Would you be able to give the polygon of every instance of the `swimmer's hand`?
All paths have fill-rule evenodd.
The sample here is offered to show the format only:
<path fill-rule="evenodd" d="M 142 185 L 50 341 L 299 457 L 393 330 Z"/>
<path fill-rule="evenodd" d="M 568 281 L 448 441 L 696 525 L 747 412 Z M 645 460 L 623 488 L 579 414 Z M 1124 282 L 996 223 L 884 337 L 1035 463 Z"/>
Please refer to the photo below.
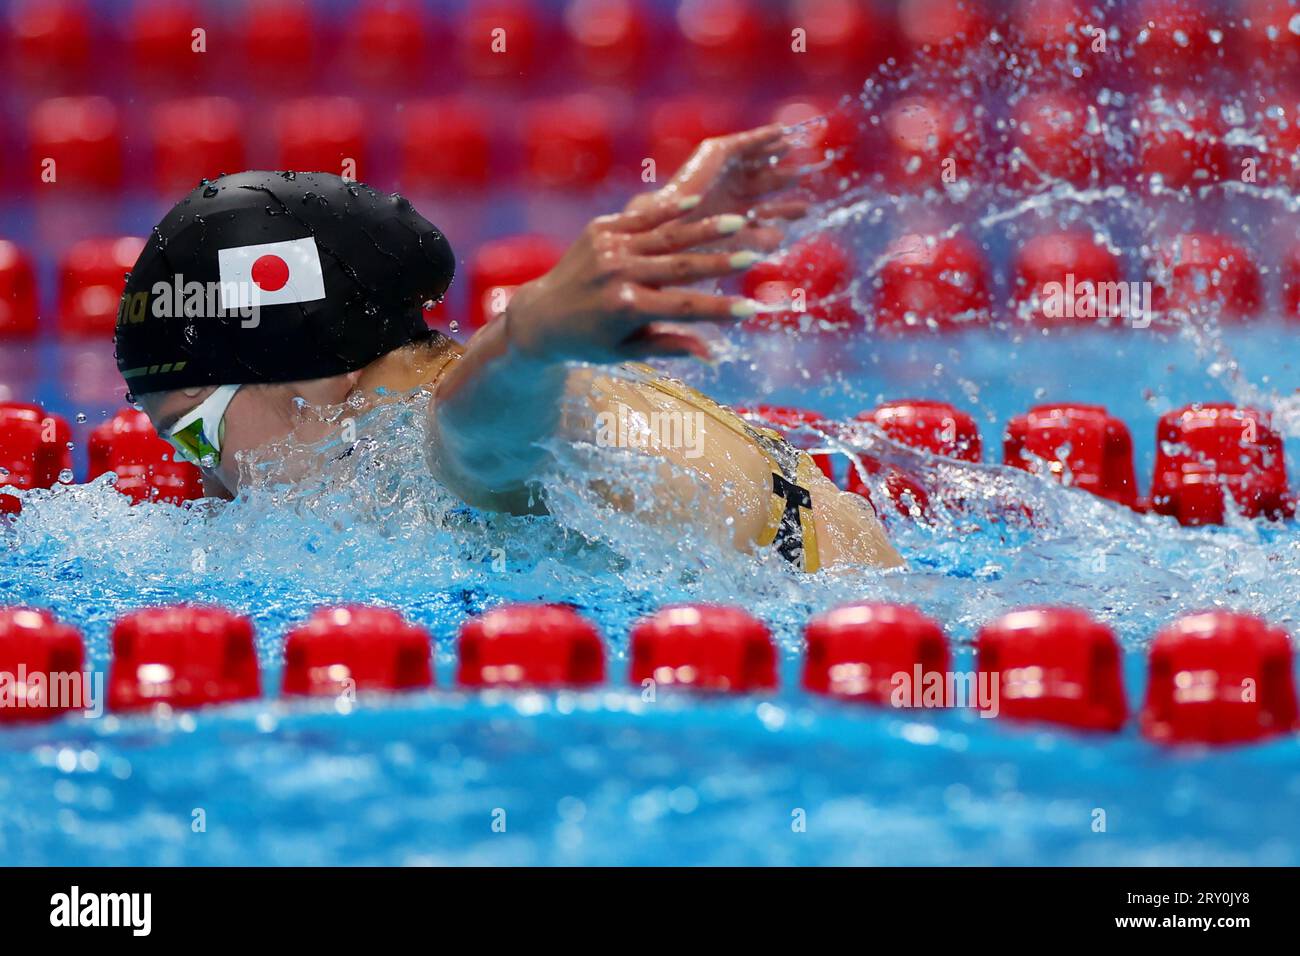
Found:
<path fill-rule="evenodd" d="M 777 196 L 798 183 L 799 171 L 781 163 L 793 146 L 790 136 L 778 123 L 744 132 L 705 140 L 667 184 L 657 191 L 637 196 L 628 204 L 627 211 L 635 212 L 662 202 L 698 197 L 699 204 L 691 213 L 692 219 L 727 214 L 745 215 L 750 224 L 745 236 L 760 248 L 774 248 L 780 237 L 780 231 L 765 226 L 764 221 L 800 218 L 807 210 L 809 204 L 796 198 Z"/>
<path fill-rule="evenodd" d="M 754 315 L 756 304 L 746 298 L 681 288 L 701 280 L 726 277 L 748 269 L 760 256 L 753 250 L 698 251 L 746 228 L 747 220 L 733 213 L 698 219 L 687 215 L 699 206 L 699 197 L 680 198 L 675 194 L 660 193 L 638 210 L 594 219 L 549 274 L 518 287 L 499 323 L 511 349 L 530 361 L 543 364 L 577 361 L 613 363 L 657 357 L 710 356 L 706 342 L 688 328 L 698 322 L 730 323 Z"/>

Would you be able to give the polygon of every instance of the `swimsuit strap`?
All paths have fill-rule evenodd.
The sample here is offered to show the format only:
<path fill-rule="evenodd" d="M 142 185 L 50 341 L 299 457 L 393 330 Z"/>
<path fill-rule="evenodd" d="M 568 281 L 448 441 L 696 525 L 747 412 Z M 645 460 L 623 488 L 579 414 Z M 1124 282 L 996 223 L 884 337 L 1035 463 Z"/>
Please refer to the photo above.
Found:
<path fill-rule="evenodd" d="M 820 564 L 815 525 L 812 515 L 812 497 L 807 488 L 818 468 L 807 453 L 791 446 L 778 430 L 754 425 L 736 412 L 688 385 L 664 375 L 652 367 L 641 363 L 628 363 L 628 367 L 640 373 L 639 381 L 696 409 L 750 441 L 772 466 L 772 486 L 768 517 L 764 531 L 756 543 L 761 547 L 774 544 L 781 555 L 798 567 L 810 572 L 818 570 Z"/>

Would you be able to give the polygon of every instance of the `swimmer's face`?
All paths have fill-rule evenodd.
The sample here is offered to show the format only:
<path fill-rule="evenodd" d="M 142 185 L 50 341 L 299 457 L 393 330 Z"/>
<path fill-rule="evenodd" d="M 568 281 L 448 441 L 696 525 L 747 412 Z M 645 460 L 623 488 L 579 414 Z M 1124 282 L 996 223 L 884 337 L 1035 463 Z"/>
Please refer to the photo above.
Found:
<path fill-rule="evenodd" d="M 202 469 L 209 479 L 214 478 L 232 493 L 239 490 L 239 458 L 290 438 L 309 444 L 328 436 L 329 426 L 300 410 L 304 401 L 310 406 L 323 407 L 342 403 L 351 387 L 350 376 L 340 376 L 310 382 L 244 386 L 235 394 L 226 411 L 221 441 L 220 461 L 215 467 Z M 160 435 L 165 435 L 181 417 L 195 408 L 216 390 L 215 386 L 143 394 L 138 401 Z"/>

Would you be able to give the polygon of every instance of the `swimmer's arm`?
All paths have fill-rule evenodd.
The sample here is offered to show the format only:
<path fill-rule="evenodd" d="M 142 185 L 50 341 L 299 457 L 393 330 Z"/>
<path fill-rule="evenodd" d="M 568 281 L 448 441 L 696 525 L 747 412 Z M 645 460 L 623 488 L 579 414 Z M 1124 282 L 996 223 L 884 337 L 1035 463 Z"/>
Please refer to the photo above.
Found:
<path fill-rule="evenodd" d="M 548 453 L 537 444 L 561 433 L 561 413 L 570 363 L 612 364 L 658 357 L 710 356 L 706 342 L 690 327 L 697 322 L 730 323 L 754 313 L 750 300 L 681 288 L 697 281 L 724 277 L 745 269 L 757 259 L 752 248 L 769 248 L 779 236 L 766 217 L 794 218 L 802 213 L 802 203 L 763 203 L 766 194 L 787 187 L 792 178 L 773 166 L 790 147 L 780 127 L 771 126 L 706 142 L 667 187 L 634 201 L 623 213 L 593 220 L 550 273 L 517 289 L 504 315 L 481 330 L 437 383 L 431 405 L 430 464 L 436 476 L 469 504 L 494 510 L 527 511 L 538 509 L 529 483 L 538 477 Z"/>

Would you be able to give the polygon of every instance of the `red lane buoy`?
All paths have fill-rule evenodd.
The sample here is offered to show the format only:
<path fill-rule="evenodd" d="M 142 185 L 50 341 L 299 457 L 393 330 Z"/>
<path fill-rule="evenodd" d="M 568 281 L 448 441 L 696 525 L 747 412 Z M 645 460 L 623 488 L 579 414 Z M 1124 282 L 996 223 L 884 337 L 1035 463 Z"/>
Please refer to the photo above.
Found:
<path fill-rule="evenodd" d="M 504 312 L 514 292 L 520 285 L 538 278 L 554 267 L 563 254 L 563 248 L 548 238 L 532 235 L 520 235 L 487 242 L 479 247 L 470 262 L 468 326 L 471 331 L 479 329 Z"/>
<path fill-rule="evenodd" d="M 810 325 L 823 328 L 845 329 L 861 325 L 861 317 L 854 311 L 849 291 L 853 276 L 850 254 L 838 243 L 826 235 L 814 235 L 800 240 L 774 257 L 757 263 L 746 272 L 742 280 L 742 291 L 746 296 L 766 305 L 786 307 L 781 311 L 760 313 L 744 322 L 747 327 L 804 329 Z"/>
<path fill-rule="evenodd" d="M 1263 412 L 1226 403 L 1193 404 L 1163 415 L 1157 426 L 1155 468 L 1151 491 L 1151 509 L 1156 513 L 1174 516 L 1184 525 L 1219 524 L 1225 520 L 1227 498 L 1231 498 L 1239 512 L 1246 517 L 1282 518 L 1294 515 L 1295 503 L 1288 489 L 1283 441 Z"/>
<path fill-rule="evenodd" d="M 1250 318 L 1258 313 L 1263 300 L 1260 272 L 1249 252 L 1236 242 L 1222 235 L 1206 233 L 1188 233 L 1177 236 L 1159 249 L 1159 281 L 1153 283 L 1151 299 L 1154 310 L 1159 313 L 1169 310 L 1192 314 L 1213 311 L 1225 320 L 1234 321 Z"/>
<path fill-rule="evenodd" d="M 146 501 L 178 504 L 203 497 L 202 474 L 194 464 L 177 460 L 175 450 L 157 434 L 145 413 L 134 409 L 122 409 L 91 432 L 89 443 L 89 468 L 87 480 L 91 481 L 110 470 L 117 475 L 116 489 L 136 503 Z"/>
<path fill-rule="evenodd" d="M 469 621 L 462 627 L 459 638 L 457 681 L 463 687 L 527 688 L 582 687 L 602 683 L 605 673 L 603 641 L 597 628 L 569 607 L 559 605 L 513 604 L 491 610 Z"/>
<path fill-rule="evenodd" d="M 945 676 L 949 668 L 949 647 L 940 625 L 913 607 L 889 604 L 856 604 L 836 608 L 811 619 L 805 628 L 806 650 L 802 682 L 806 691 L 886 706 L 898 703 L 899 674 L 905 675 L 907 687 L 921 684 L 925 675 L 937 673 Z M 904 697 L 901 706 L 911 706 L 912 693 Z"/>
<path fill-rule="evenodd" d="M 1158 633 L 1150 648 L 1147 695 L 1140 721 L 1143 735 L 1160 743 L 1233 744 L 1293 731 L 1297 725 L 1297 706 L 1292 667 L 1292 649 L 1287 632 L 1250 615 L 1220 611 L 1186 615 Z"/>
<path fill-rule="evenodd" d="M 430 661 L 430 636 L 426 630 L 405 620 L 399 612 L 387 608 L 350 605 L 317 609 L 305 623 L 291 630 L 285 639 L 285 666 L 282 693 L 288 696 L 336 696 L 351 691 L 398 691 L 430 687 L 435 683 Z"/>
<path fill-rule="evenodd" d="M 777 685 L 776 650 L 767 626 L 740 608 L 711 605 L 678 605 L 663 608 L 636 624 L 631 633 L 631 680 L 635 685 L 651 680 L 659 687 L 681 687 L 702 691 L 742 693 L 774 689 Z"/>
<path fill-rule="evenodd" d="M 8 485 L 21 490 L 52 487 L 56 484 L 70 480 L 72 464 L 70 447 L 72 429 L 62 417 L 45 412 L 40 406 L 28 403 L 0 402 L 0 485 Z M 7 513 L 16 513 L 21 510 L 19 500 L 12 495 L 0 494 L 0 501 Z"/>
<path fill-rule="evenodd" d="M 1137 506 L 1137 491 L 1132 442 L 1127 426 L 1101 406 L 1063 403 L 1039 405 L 1008 422 L 1005 433 L 1003 461 L 1006 465 L 1052 478 L 1062 484 L 1073 486 L 1132 508 Z"/>
<path fill-rule="evenodd" d="M 987 263 L 978 246 L 964 235 L 932 236 L 910 234 L 893 241 L 886 253 L 886 260 L 879 273 L 876 300 L 877 328 L 893 330 L 950 330 L 989 321 L 990 283 Z"/>
<path fill-rule="evenodd" d="M 1011 719 L 1054 723 L 1083 730 L 1116 731 L 1123 725 L 1127 712 L 1120 670 L 1120 650 L 1113 631 L 1081 610 L 1069 608 L 1031 608 L 1011 612 L 982 627 L 976 639 L 977 669 L 983 679 L 998 680 L 998 713 Z"/>
<path fill-rule="evenodd" d="M 84 654 L 82 636 L 78 630 L 59 621 L 48 611 L 22 607 L 2 607 L 0 611 L 0 671 L 10 678 L 9 690 L 0 696 L 0 723 L 46 720 L 70 710 L 87 706 L 92 702 L 84 696 L 83 673 Z"/>
<path fill-rule="evenodd" d="M 116 623 L 111 633 L 112 657 L 108 685 L 108 708 L 121 712 L 142 710 L 161 705 L 179 708 L 238 701 L 259 696 L 259 673 L 251 619 L 220 608 L 182 605 L 139 610 L 123 616 Z"/>
<path fill-rule="evenodd" d="M 1080 326 L 1099 324 L 1121 324 L 1127 319 L 1144 317 L 1143 308 L 1149 308 L 1150 303 L 1132 302 L 1131 285 L 1121 282 L 1121 266 L 1118 257 L 1090 235 L 1080 230 L 1037 235 L 1027 240 L 1016 252 L 1013 265 L 1013 299 L 1021 315 L 1044 327 Z"/>

